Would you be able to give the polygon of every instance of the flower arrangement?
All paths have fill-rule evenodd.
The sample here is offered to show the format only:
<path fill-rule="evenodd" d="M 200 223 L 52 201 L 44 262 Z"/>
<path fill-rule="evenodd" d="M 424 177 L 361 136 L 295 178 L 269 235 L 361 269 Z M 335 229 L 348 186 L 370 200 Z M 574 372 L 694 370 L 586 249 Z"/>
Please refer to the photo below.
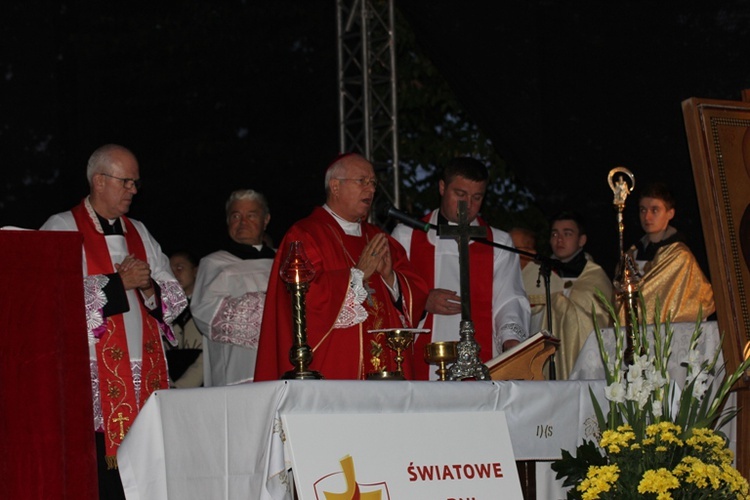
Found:
<path fill-rule="evenodd" d="M 670 378 L 667 367 L 671 354 L 673 332 L 669 312 L 662 323 L 658 303 L 655 311 L 653 333 L 653 349 L 650 344 L 646 319 L 639 320 L 631 314 L 633 353 L 632 365 L 624 363 L 626 328 L 622 328 L 613 306 L 603 295 L 598 294 L 614 321 L 616 353 L 613 359 L 606 350 L 600 329 L 595 327 L 606 376 L 605 395 L 609 410 L 606 417 L 594 393 L 590 391 L 600 433 L 599 442 L 585 441 L 575 449 L 576 456 L 562 449 L 562 458 L 552 464 L 558 479 L 565 478 L 563 486 L 573 486 L 568 492 L 568 499 L 704 499 L 750 498 L 747 480 L 732 466 L 733 452 L 726 447 L 727 438 L 717 431 L 737 415 L 737 408 L 724 409 L 723 405 L 731 388 L 750 367 L 750 360 L 746 359 L 735 372 L 727 375 L 716 390 L 710 383 L 711 377 L 721 377 L 726 368 L 716 366 L 720 349 L 709 359 L 704 359 L 696 347 L 702 333 L 700 314 L 690 341 L 689 355 L 682 362 L 687 372 L 685 386 L 679 389 Z"/>

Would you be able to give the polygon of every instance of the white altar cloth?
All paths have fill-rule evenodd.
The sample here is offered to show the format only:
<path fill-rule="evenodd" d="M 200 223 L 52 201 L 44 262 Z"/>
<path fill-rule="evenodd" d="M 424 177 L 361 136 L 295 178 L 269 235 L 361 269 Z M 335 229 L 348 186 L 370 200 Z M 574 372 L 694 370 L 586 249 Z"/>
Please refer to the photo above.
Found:
<path fill-rule="evenodd" d="M 505 412 L 516 460 L 553 460 L 560 457 L 560 449 L 572 450 L 596 429 L 589 393 L 590 385 L 599 398 L 603 397 L 603 381 L 421 382 L 369 381 L 297 381 L 293 380 L 256 383 L 226 387 L 157 391 L 147 401 L 118 451 L 119 469 L 128 500 L 253 499 L 293 499 L 286 473 L 290 463 L 283 446 L 280 415 L 288 413 L 374 413 L 486 411 L 501 410 Z M 481 429 L 465 429 L 457 420 L 455 426 L 445 432 L 481 432 Z M 362 432 L 387 432 L 385 428 Z"/>

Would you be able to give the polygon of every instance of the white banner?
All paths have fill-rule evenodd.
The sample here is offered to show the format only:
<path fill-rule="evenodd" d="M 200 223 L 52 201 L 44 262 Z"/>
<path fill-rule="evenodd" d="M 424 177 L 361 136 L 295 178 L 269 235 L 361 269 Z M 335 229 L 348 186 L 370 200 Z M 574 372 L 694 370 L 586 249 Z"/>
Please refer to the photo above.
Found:
<path fill-rule="evenodd" d="M 300 500 L 398 500 L 407 499 L 486 500 L 500 498 L 523 500 L 515 461 L 504 412 L 500 411 L 444 413 L 312 414 L 289 413 L 281 415 L 286 437 L 286 445 L 291 456 L 295 483 Z"/>

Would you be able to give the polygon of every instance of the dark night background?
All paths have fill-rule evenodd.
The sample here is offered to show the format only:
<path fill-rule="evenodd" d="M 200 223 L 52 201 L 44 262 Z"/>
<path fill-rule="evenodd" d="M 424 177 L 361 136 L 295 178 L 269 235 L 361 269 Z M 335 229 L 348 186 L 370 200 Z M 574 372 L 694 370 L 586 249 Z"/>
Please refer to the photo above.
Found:
<path fill-rule="evenodd" d="M 269 232 L 278 242 L 288 226 L 323 200 L 322 169 L 338 151 L 335 0 L 120 2 L 26 0 L 4 3 L 0 10 L 0 103 L 0 224 L 37 228 L 50 214 L 70 208 L 86 194 L 85 163 L 93 149 L 110 141 L 130 147 L 139 159 L 144 184 L 129 214 L 144 221 L 166 252 L 187 247 L 201 256 L 220 247 L 225 235 L 223 203 L 231 190 L 249 186 L 267 194 L 273 215 Z M 750 87 L 750 6 L 744 1 L 667 4 L 636 2 L 470 1 L 396 0 L 420 45 L 447 80 L 461 103 L 547 215 L 567 207 L 584 212 L 589 218 L 589 252 L 610 271 L 617 257 L 617 233 L 607 172 L 622 164 L 636 175 L 636 190 L 651 180 L 667 180 L 678 198 L 676 226 L 689 234 L 690 244 L 707 270 L 699 216 L 680 102 L 691 97 L 738 100 L 742 89 Z M 626 211 L 626 243 L 640 234 L 633 195 Z"/>

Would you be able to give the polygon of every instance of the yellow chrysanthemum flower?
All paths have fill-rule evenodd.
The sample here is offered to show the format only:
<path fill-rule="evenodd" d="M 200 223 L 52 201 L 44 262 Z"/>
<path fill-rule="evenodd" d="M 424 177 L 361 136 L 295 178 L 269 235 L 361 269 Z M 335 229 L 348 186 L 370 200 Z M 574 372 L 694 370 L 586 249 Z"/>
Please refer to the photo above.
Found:
<path fill-rule="evenodd" d="M 740 474 L 738 470 L 733 467 L 729 464 L 722 464 L 721 480 L 727 484 L 731 492 L 736 492 L 740 498 L 747 497 L 750 491 L 750 487 L 747 480 Z"/>
<path fill-rule="evenodd" d="M 704 428 L 698 428 L 693 430 L 693 435 L 685 441 L 685 443 L 698 451 L 703 451 L 708 448 L 715 454 L 719 452 L 725 448 L 725 440 L 720 436 L 713 432 L 713 430 Z"/>
<path fill-rule="evenodd" d="M 629 447 L 631 441 L 635 440 L 635 435 L 632 429 L 629 425 L 622 425 L 615 431 L 607 430 L 602 434 L 602 438 L 600 441 L 600 446 L 607 449 L 611 453 L 615 454 L 620 453 L 621 449 Z"/>
<path fill-rule="evenodd" d="M 639 483 L 638 488 L 638 493 L 656 493 L 658 499 L 671 499 L 672 497 L 669 491 L 678 488 L 680 485 L 679 479 L 673 475 L 670 471 L 665 468 L 660 468 L 656 470 L 647 470 Z"/>
<path fill-rule="evenodd" d="M 583 500 L 594 500 L 599 498 L 602 493 L 609 492 L 617 481 L 619 477 L 619 467 L 613 463 L 613 465 L 597 466 L 590 466 L 587 473 L 587 477 L 577 486 L 577 490 L 581 492 Z"/>
<path fill-rule="evenodd" d="M 700 489 L 704 489 L 710 487 L 714 490 L 718 490 L 721 486 L 721 477 L 722 469 L 716 465 L 712 464 L 707 464 L 701 460 L 692 456 L 688 456 L 683 458 L 674 471 L 675 476 L 680 477 L 685 476 L 683 480 L 687 483 L 693 484 Z"/>

